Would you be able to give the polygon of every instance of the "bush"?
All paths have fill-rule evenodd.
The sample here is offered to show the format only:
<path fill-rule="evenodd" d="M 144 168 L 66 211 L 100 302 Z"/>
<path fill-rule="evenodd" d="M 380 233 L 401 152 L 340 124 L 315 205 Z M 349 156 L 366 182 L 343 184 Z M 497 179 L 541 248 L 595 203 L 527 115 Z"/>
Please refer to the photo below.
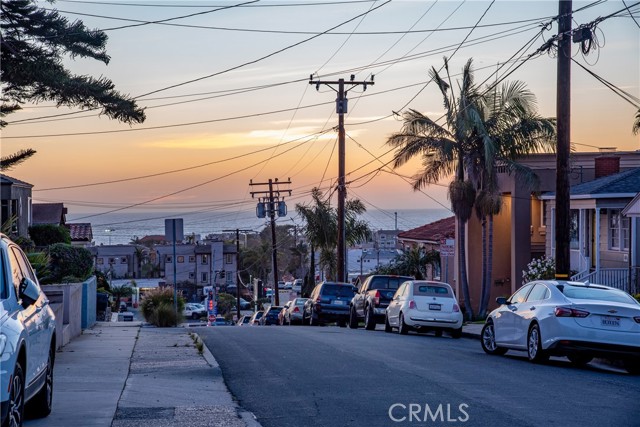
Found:
<path fill-rule="evenodd" d="M 81 247 L 76 247 L 66 244 L 58 243 L 50 246 L 47 251 L 50 258 L 50 276 L 46 279 L 46 283 L 62 283 L 63 279 L 67 281 L 84 281 L 92 274 L 93 266 L 93 259 L 90 251 Z"/>
<path fill-rule="evenodd" d="M 556 268 L 554 259 L 544 256 L 538 259 L 534 259 L 527 265 L 527 269 L 523 271 L 523 285 L 534 280 L 547 280 L 554 279 Z"/>
<path fill-rule="evenodd" d="M 640 302 L 640 293 L 639 293 L 635 295 L 634 294 L 634 298 L 639 302 Z"/>
<path fill-rule="evenodd" d="M 29 235 L 35 244 L 37 246 L 44 247 L 58 243 L 62 243 L 71 244 L 71 238 L 69 230 L 63 226 L 58 226 L 50 224 L 42 224 L 29 227 Z"/>
<path fill-rule="evenodd" d="M 178 311 L 177 316 L 174 310 L 173 287 L 163 287 L 150 290 L 144 296 L 141 301 L 140 308 L 145 319 L 149 323 L 159 327 L 164 327 L 175 326 L 183 320 L 182 313 L 184 306 L 184 301 L 180 295 L 178 297 Z"/>

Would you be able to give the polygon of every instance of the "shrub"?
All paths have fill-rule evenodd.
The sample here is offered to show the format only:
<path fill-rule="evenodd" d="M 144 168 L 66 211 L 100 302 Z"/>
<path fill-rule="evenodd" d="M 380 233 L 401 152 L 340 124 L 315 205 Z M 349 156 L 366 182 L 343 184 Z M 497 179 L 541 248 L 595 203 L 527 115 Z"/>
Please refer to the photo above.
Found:
<path fill-rule="evenodd" d="M 87 279 L 91 275 L 93 268 L 93 259 L 90 251 L 81 247 L 75 247 L 67 244 L 57 243 L 48 247 L 47 252 L 50 258 L 50 274 L 45 283 L 49 283 L 62 282 L 63 278 L 69 281 L 82 281 Z"/>
<path fill-rule="evenodd" d="M 179 294 L 178 299 L 178 311 L 177 316 L 174 310 L 173 287 L 163 287 L 150 290 L 144 296 L 141 301 L 140 308 L 144 317 L 147 322 L 159 327 L 177 326 L 177 324 L 183 320 L 182 315 L 182 311 L 184 307 L 184 301 Z"/>
<path fill-rule="evenodd" d="M 546 280 L 555 278 L 555 259 L 544 256 L 538 259 L 534 259 L 527 265 L 527 269 L 523 271 L 523 285 L 534 280 Z"/>
<path fill-rule="evenodd" d="M 71 244 L 71 238 L 69 230 L 63 226 L 48 224 L 40 224 L 29 227 L 29 235 L 35 244 L 37 246 L 44 247 L 58 243 L 62 243 Z"/>
<path fill-rule="evenodd" d="M 47 253 L 41 252 L 31 252 L 26 254 L 30 263 L 34 269 L 39 282 L 44 283 L 48 280 L 51 274 L 50 265 L 50 258 Z"/>
<path fill-rule="evenodd" d="M 634 298 L 639 302 L 640 302 L 640 293 L 639 293 L 635 295 L 634 294 Z"/>

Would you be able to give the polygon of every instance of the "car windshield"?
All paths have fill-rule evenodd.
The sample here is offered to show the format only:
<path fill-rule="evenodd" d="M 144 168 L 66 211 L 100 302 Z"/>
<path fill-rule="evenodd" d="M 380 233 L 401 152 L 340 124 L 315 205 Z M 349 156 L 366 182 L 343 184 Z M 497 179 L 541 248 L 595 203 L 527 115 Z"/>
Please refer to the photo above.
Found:
<path fill-rule="evenodd" d="M 353 297 L 354 292 L 354 288 L 351 286 L 332 284 L 328 284 L 323 286 L 322 292 L 321 292 L 323 296 L 346 297 Z"/>
<path fill-rule="evenodd" d="M 303 299 L 296 299 L 295 304 L 297 306 L 304 306 L 305 302 L 307 299 L 305 298 Z"/>
<path fill-rule="evenodd" d="M 449 289 L 445 286 L 431 285 L 415 285 L 413 291 L 414 296 L 428 296 L 447 297 L 452 298 L 453 296 Z"/>
<path fill-rule="evenodd" d="M 371 279 L 371 283 L 369 287 L 370 290 L 383 289 L 392 289 L 397 290 L 401 284 L 408 280 L 413 279 L 410 277 L 403 277 L 397 276 L 399 277 L 375 277 Z"/>
<path fill-rule="evenodd" d="M 603 301 L 627 303 L 634 303 L 634 299 L 630 296 L 622 292 L 605 288 L 587 287 L 565 286 L 563 290 L 564 295 L 569 298 L 575 299 L 599 300 Z"/>

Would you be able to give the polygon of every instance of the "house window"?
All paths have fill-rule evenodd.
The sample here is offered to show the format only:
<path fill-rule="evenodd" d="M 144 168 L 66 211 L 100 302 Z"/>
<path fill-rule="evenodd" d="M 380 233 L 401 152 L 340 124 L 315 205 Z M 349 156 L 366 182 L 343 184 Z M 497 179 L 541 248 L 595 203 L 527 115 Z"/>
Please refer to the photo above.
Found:
<path fill-rule="evenodd" d="M 127 261 L 127 257 L 121 257 L 121 264 L 127 264 L 128 260 Z"/>
<path fill-rule="evenodd" d="M 177 258 L 177 262 L 180 263 L 184 263 L 184 256 L 178 256 Z"/>
<path fill-rule="evenodd" d="M 628 250 L 630 237 L 630 219 L 621 215 L 621 211 L 618 209 L 610 209 L 608 212 L 608 220 L 609 228 L 608 232 L 609 248 L 616 250 Z"/>
<path fill-rule="evenodd" d="M 204 272 L 205 273 L 201 273 L 201 282 L 205 283 L 208 282 L 208 273 Z"/>
<path fill-rule="evenodd" d="M 579 249 L 579 210 L 573 209 L 570 212 L 570 228 L 569 232 L 570 238 L 570 249 Z"/>
<path fill-rule="evenodd" d="M 203 264 L 208 264 L 208 255 L 204 254 L 206 255 L 202 255 L 201 262 Z"/>
<path fill-rule="evenodd" d="M 172 261 L 172 257 L 171 255 L 167 255 L 165 259 L 167 263 L 171 263 Z"/>
<path fill-rule="evenodd" d="M 109 258 L 109 264 L 115 264 L 115 258 Z"/>
<path fill-rule="evenodd" d="M 195 263 L 195 256 L 189 256 L 189 263 Z"/>
<path fill-rule="evenodd" d="M 232 264 L 233 262 L 233 256 L 230 254 L 226 254 L 225 257 L 225 263 L 228 264 Z"/>
<path fill-rule="evenodd" d="M 189 279 L 194 279 L 195 277 L 195 273 L 193 272 L 189 272 Z"/>

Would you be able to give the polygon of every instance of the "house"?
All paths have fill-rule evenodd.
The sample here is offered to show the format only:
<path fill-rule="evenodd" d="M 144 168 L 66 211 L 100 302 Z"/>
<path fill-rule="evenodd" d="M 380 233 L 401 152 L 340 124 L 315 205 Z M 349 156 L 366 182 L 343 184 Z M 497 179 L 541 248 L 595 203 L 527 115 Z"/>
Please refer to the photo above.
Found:
<path fill-rule="evenodd" d="M 401 254 L 400 250 L 387 248 L 388 249 L 358 248 L 349 248 L 347 254 L 347 270 L 349 278 L 354 278 L 360 275 L 369 274 L 380 266 L 384 266 L 388 265 L 398 258 Z"/>
<path fill-rule="evenodd" d="M 0 173 L 0 225 L 4 225 L 10 219 L 14 217 L 17 219 L 12 226 L 12 231 L 23 238 L 28 236 L 28 229 L 32 223 L 32 191 L 33 185 L 8 176 Z"/>
<path fill-rule="evenodd" d="M 65 208 L 63 203 L 33 203 L 32 225 L 45 225 L 66 226 L 66 220 L 67 208 Z"/>
<path fill-rule="evenodd" d="M 556 154 L 537 154 L 524 157 L 518 162 L 531 168 L 538 175 L 539 185 L 536 193 L 502 169 L 498 169 L 498 181 L 503 203 L 501 213 L 495 216 L 493 222 L 493 258 L 489 309 L 496 306 L 495 298 L 499 296 L 509 296 L 522 285 L 522 273 L 532 259 L 544 255 L 553 256 L 555 248 L 553 237 L 555 208 L 553 194 L 556 189 Z M 583 219 L 582 224 L 592 221 L 590 234 L 595 237 L 594 232 L 596 217 L 600 217 L 600 228 L 606 224 L 604 205 L 600 207 L 600 215 L 587 214 L 587 210 L 592 211 L 597 208 L 595 200 L 606 201 L 606 209 L 623 208 L 639 190 L 626 189 L 624 194 L 614 205 L 610 205 L 613 194 L 596 196 L 591 202 L 584 201 L 588 195 L 574 193 L 577 186 L 588 183 L 605 176 L 640 168 L 640 151 L 620 152 L 610 149 L 603 149 L 599 152 L 571 152 L 569 180 L 572 190 L 571 203 L 574 219 L 579 218 L 582 210 Z M 472 215 L 466 226 L 467 274 L 472 308 L 477 311 L 482 285 L 482 223 L 476 216 Z M 601 253 L 600 268 L 619 257 L 610 257 L 612 251 L 601 251 L 588 250 L 595 255 L 589 257 L 590 268 L 596 268 L 595 252 Z M 577 255 L 579 248 L 572 249 L 571 270 L 583 272 L 584 261 Z M 456 287 L 460 286 L 456 254 L 455 271 Z M 596 243 L 589 244 L 585 234 L 581 240 L 583 244 L 592 248 Z M 579 244 L 579 234 L 574 234 L 574 246 Z M 624 225 L 619 231 L 627 233 Z M 620 259 L 624 261 L 624 255 L 619 253 Z M 607 241 L 602 237 L 601 244 Z"/>
<path fill-rule="evenodd" d="M 434 271 L 431 265 L 427 266 L 427 279 L 431 280 L 437 278 L 448 283 L 453 283 L 454 279 L 454 260 L 452 247 L 455 236 L 455 217 L 451 216 L 410 230 L 400 232 L 397 236 L 398 242 L 405 250 L 409 248 L 418 247 L 427 251 L 435 250 L 440 251 L 441 257 L 441 261 L 440 270 Z"/>
<path fill-rule="evenodd" d="M 84 247 L 93 246 L 93 239 L 92 228 L 91 223 L 67 223 L 66 226 L 70 232 L 71 240 L 71 244 L 75 246 L 80 246 Z"/>
<path fill-rule="evenodd" d="M 640 220 L 637 216 L 624 215 L 623 211 L 628 207 L 627 213 L 633 213 L 633 207 L 631 203 L 640 191 L 640 168 L 631 169 L 623 172 L 615 173 L 619 168 L 614 166 L 608 170 L 613 174 L 602 176 L 592 181 L 573 186 L 570 190 L 571 210 L 570 222 L 571 226 L 570 232 L 571 242 L 570 248 L 572 269 L 577 272 L 571 279 L 609 285 L 630 292 L 635 292 L 635 283 L 632 288 L 629 275 L 631 266 L 638 266 L 640 262 L 638 247 L 638 227 Z M 546 253 L 554 258 L 555 252 L 554 238 L 555 208 L 555 192 L 544 194 L 541 198 L 548 201 L 547 213 L 550 218 L 551 230 L 546 241 Z M 613 157 L 612 165 L 618 164 Z"/>

